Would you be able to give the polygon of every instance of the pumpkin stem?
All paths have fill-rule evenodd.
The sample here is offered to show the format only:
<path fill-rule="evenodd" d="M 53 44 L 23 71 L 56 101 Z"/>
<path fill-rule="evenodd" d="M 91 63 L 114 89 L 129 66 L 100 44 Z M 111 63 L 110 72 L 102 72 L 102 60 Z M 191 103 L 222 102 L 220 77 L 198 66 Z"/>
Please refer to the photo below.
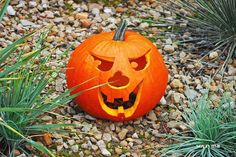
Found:
<path fill-rule="evenodd" d="M 128 25 L 126 20 L 122 20 L 122 21 L 119 26 L 115 33 L 114 38 L 113 36 L 113 40 L 118 41 L 124 41 L 124 37 L 125 31 L 127 27 L 127 25 Z"/>

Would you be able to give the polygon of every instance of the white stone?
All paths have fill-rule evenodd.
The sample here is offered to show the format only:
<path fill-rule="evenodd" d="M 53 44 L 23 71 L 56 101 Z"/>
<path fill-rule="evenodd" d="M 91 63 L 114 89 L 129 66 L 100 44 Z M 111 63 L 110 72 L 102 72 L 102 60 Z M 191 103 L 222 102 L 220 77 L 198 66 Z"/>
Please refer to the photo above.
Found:
<path fill-rule="evenodd" d="M 142 23 L 138 26 L 143 29 L 149 27 L 149 24 L 146 22 Z"/>
<path fill-rule="evenodd" d="M 169 39 L 166 39 L 166 44 L 171 45 L 172 43 L 172 42 L 171 38 L 167 38 Z"/>
<path fill-rule="evenodd" d="M 97 145 L 101 151 L 102 155 L 107 156 L 111 156 L 111 154 L 106 148 L 105 142 L 102 140 L 101 140 L 97 142 Z"/>
<path fill-rule="evenodd" d="M 139 138 L 137 133 L 134 133 L 132 136 L 132 138 L 138 139 Z"/>
<path fill-rule="evenodd" d="M 7 8 L 7 13 L 12 16 L 14 16 L 16 12 L 15 11 L 14 9 L 10 4 Z"/>
<path fill-rule="evenodd" d="M 91 12 L 93 14 L 96 16 L 98 16 L 100 14 L 100 10 L 97 8 L 93 8 Z"/>
<path fill-rule="evenodd" d="M 54 20 L 55 23 L 60 23 L 64 21 L 64 19 L 60 17 L 56 18 Z"/>
<path fill-rule="evenodd" d="M 79 153 L 79 157 L 84 157 L 84 153 L 82 151 L 80 152 Z"/>
<path fill-rule="evenodd" d="M 173 53 L 175 49 L 174 48 L 172 45 L 166 45 L 165 44 L 164 49 L 166 52 Z"/>
<path fill-rule="evenodd" d="M 162 105 L 166 105 L 167 103 L 166 99 L 163 97 L 165 96 L 163 96 L 160 101 L 161 106 Z"/>
<path fill-rule="evenodd" d="M 33 1 L 30 1 L 29 3 L 29 7 L 33 8 L 37 6 L 37 2 Z"/>
<path fill-rule="evenodd" d="M 105 13 L 109 14 L 113 14 L 113 12 L 111 8 L 105 7 L 104 10 Z"/>
<path fill-rule="evenodd" d="M 209 54 L 209 59 L 214 59 L 218 57 L 218 52 L 216 51 L 214 51 Z"/>
<path fill-rule="evenodd" d="M 77 152 L 78 152 L 79 147 L 77 146 L 79 145 L 73 145 L 71 148 L 72 151 L 76 153 Z"/>
<path fill-rule="evenodd" d="M 181 98 L 181 94 L 179 93 L 174 93 L 173 96 L 174 103 L 178 104 L 179 102 L 180 104 Z"/>
<path fill-rule="evenodd" d="M 54 15 L 52 11 L 47 11 L 43 12 L 45 13 L 47 18 L 54 18 Z"/>
<path fill-rule="evenodd" d="M 25 27 L 26 26 L 36 26 L 33 22 L 26 20 L 20 20 L 21 24 Z"/>

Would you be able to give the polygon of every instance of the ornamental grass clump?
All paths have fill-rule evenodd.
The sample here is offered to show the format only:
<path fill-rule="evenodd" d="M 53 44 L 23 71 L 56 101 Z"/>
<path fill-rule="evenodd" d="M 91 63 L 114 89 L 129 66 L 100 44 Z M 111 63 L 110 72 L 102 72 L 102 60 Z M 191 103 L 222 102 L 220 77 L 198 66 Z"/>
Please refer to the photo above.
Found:
<path fill-rule="evenodd" d="M 179 15 L 182 20 L 188 21 L 186 29 L 184 29 L 185 32 L 188 31 L 191 33 L 191 39 L 183 42 L 193 42 L 199 48 L 209 49 L 210 50 L 206 55 L 213 51 L 221 50 L 221 55 L 225 55 L 225 61 L 221 69 L 223 73 L 225 69 L 230 60 L 236 57 L 236 0 L 195 0 L 191 1 L 187 0 L 183 0 L 181 1 L 172 1 L 175 7 L 178 7 L 184 9 L 188 12 L 185 14 L 181 14 L 178 10 L 174 9 L 176 14 Z"/>
<path fill-rule="evenodd" d="M 235 100 L 227 93 L 222 96 L 218 106 L 214 108 L 210 108 L 210 102 L 207 95 L 201 97 L 196 106 L 190 105 L 191 111 L 183 114 L 184 119 L 186 120 L 186 124 L 190 131 L 180 133 L 169 137 L 175 141 L 175 143 L 164 149 L 162 156 L 168 156 L 173 155 L 191 157 L 197 156 L 206 157 L 230 157 L 236 155 L 236 123 Z"/>
<path fill-rule="evenodd" d="M 183 37 L 185 38 L 180 39 L 180 45 L 187 43 L 193 43 L 195 48 L 196 48 L 205 54 L 202 59 L 212 52 L 220 52 L 219 56 L 225 61 L 219 70 L 223 73 L 231 59 L 235 59 L 236 55 L 236 1 L 234 0 L 180 0 L 178 1 L 174 0 L 170 0 L 168 5 L 160 1 L 160 5 L 164 6 L 167 10 L 171 10 L 174 14 L 175 19 L 169 20 L 165 18 L 164 22 L 160 20 L 158 23 L 163 23 L 172 28 L 173 32 L 171 33 L 184 33 L 188 32 L 191 34 L 189 38 Z M 186 27 L 183 26 L 187 23 Z"/>
<path fill-rule="evenodd" d="M 45 124 L 40 117 L 42 117 L 47 114 L 57 114 L 51 111 L 60 105 L 65 104 L 78 94 L 68 96 L 70 92 L 77 87 L 67 91 L 55 98 L 50 98 L 49 96 L 52 91 L 46 89 L 47 84 L 51 79 L 48 74 L 49 69 L 45 66 L 46 60 L 45 58 L 39 57 L 40 53 L 45 49 L 44 45 L 44 41 L 47 36 L 47 32 L 44 31 L 40 32 L 32 32 L 22 37 L 6 47 L 0 49 L 0 157 L 14 157 L 16 150 L 29 156 L 33 154 L 45 153 L 49 156 L 55 156 L 51 151 L 41 144 L 35 141 L 34 136 L 41 136 L 45 133 L 49 133 L 56 132 L 59 127 L 64 127 L 73 124 Z M 22 47 L 23 45 L 27 44 L 27 40 L 33 36 L 37 37 L 37 41 L 31 52 L 25 52 Z M 0 21 L 2 18 L 10 0 L 7 0 L 0 12 Z M 34 147 L 33 152 L 27 149 L 29 145 Z M 37 62 L 37 65 L 33 64 Z"/>

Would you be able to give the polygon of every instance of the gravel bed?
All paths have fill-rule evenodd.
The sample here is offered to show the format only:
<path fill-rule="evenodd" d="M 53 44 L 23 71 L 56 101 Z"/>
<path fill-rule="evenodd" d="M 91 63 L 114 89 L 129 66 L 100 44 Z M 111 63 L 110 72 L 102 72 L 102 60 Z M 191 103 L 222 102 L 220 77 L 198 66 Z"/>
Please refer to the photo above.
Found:
<path fill-rule="evenodd" d="M 47 49 L 43 52 L 42 57 L 50 56 L 50 61 L 47 65 L 53 69 L 61 68 L 60 72 L 51 74 L 56 80 L 48 85 L 55 88 L 55 92 L 51 97 L 55 96 L 66 89 L 65 70 L 65 66 L 73 49 L 90 35 L 104 31 L 110 31 L 115 29 L 122 18 L 126 18 L 129 22 L 129 28 L 139 32 L 144 35 L 160 48 L 160 52 L 164 59 L 169 71 L 169 79 L 165 97 L 161 101 L 152 111 L 145 116 L 133 121 L 125 122 L 114 122 L 97 119 L 90 116 L 82 111 L 72 102 L 63 106 L 56 111 L 70 118 L 69 120 L 59 116 L 47 116 L 43 119 L 49 122 L 62 121 L 66 123 L 74 123 L 80 125 L 77 127 L 70 127 L 66 128 L 70 132 L 62 134 L 52 134 L 52 142 L 47 147 L 57 153 L 57 156 L 71 156 L 90 157 L 94 156 L 149 157 L 154 157 L 160 155 L 160 150 L 171 142 L 164 137 L 165 134 L 174 134 L 187 129 L 184 123 L 181 115 L 183 111 L 188 111 L 188 99 L 197 100 L 201 94 L 205 93 L 207 87 L 212 94 L 211 99 L 216 104 L 218 100 L 217 94 L 221 93 L 225 90 L 235 94 L 236 66 L 236 60 L 232 61 L 225 73 L 223 81 L 221 75 L 217 74 L 214 79 L 210 81 L 210 77 L 214 74 L 222 63 L 218 56 L 220 52 L 216 51 L 211 53 L 201 63 L 197 60 L 201 58 L 200 54 L 190 50 L 195 46 L 190 44 L 182 45 L 178 45 L 176 39 L 181 34 L 171 33 L 166 33 L 163 39 L 157 39 L 162 35 L 162 29 L 149 22 L 144 22 L 144 19 L 153 19 L 157 21 L 160 18 L 173 19 L 177 18 L 170 11 L 166 10 L 154 0 L 148 0 L 135 3 L 135 0 L 130 0 L 125 4 L 119 4 L 115 6 L 111 6 L 101 3 L 85 3 L 87 2 L 76 3 L 70 0 L 42 0 L 32 1 L 12 0 L 7 10 L 8 13 L 0 24 L 0 48 L 5 46 L 28 32 L 45 27 L 52 28 L 46 41 Z M 72 46 L 67 55 L 63 53 L 71 44 Z M 187 32 L 181 36 L 188 39 L 190 33 Z M 31 51 L 31 46 L 24 46 L 25 51 Z"/>

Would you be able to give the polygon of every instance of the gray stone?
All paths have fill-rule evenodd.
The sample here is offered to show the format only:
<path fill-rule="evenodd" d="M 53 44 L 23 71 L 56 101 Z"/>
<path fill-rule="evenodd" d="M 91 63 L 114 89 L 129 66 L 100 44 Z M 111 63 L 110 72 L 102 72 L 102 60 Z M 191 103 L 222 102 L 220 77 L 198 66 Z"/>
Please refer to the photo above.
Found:
<path fill-rule="evenodd" d="M 152 112 L 151 110 L 147 116 L 147 120 L 148 119 L 152 121 L 156 121 L 157 119 L 155 112 L 152 110 Z"/>
<path fill-rule="evenodd" d="M 153 135 L 156 137 L 163 137 L 164 135 L 158 132 L 160 131 L 156 130 L 153 130 L 152 132 L 152 136 Z"/>
<path fill-rule="evenodd" d="M 75 140 L 73 139 L 71 139 L 67 141 L 69 144 L 69 145 L 73 145 L 75 142 Z"/>
<path fill-rule="evenodd" d="M 63 147 L 67 149 L 69 148 L 68 144 L 67 143 L 63 143 Z"/>
<path fill-rule="evenodd" d="M 139 138 L 137 133 L 135 132 L 132 136 L 132 138 L 138 139 Z"/>
<path fill-rule="evenodd" d="M 195 99 L 198 94 L 199 93 L 192 89 L 187 88 L 189 89 L 186 89 L 184 93 L 188 99 L 193 100 Z"/>
<path fill-rule="evenodd" d="M 98 147 L 97 145 L 92 145 L 91 148 L 95 151 L 97 151 Z"/>
<path fill-rule="evenodd" d="M 180 122 L 174 121 L 170 121 L 167 123 L 167 127 L 170 128 L 178 128 L 180 124 Z"/>
<path fill-rule="evenodd" d="M 153 10 L 151 10 L 149 11 L 151 15 L 152 15 L 154 20 L 158 20 L 161 15 L 160 13 Z"/>
<path fill-rule="evenodd" d="M 20 20 L 21 24 L 24 26 L 34 26 L 36 25 L 32 22 L 27 20 Z"/>
<path fill-rule="evenodd" d="M 63 147 L 63 145 L 57 145 L 57 152 L 58 152 L 62 151 Z"/>
<path fill-rule="evenodd" d="M 88 120 L 95 121 L 96 119 L 96 118 L 91 116 L 87 114 L 86 113 L 85 118 Z"/>
<path fill-rule="evenodd" d="M 169 114 L 169 119 L 174 120 L 182 120 L 181 114 L 182 115 L 180 111 L 179 110 L 175 110 L 177 111 L 171 112 Z"/>
<path fill-rule="evenodd" d="M 84 124 L 83 128 L 82 129 L 83 132 L 87 132 L 93 127 L 92 124 Z"/>
<path fill-rule="evenodd" d="M 77 146 L 79 145 L 73 145 L 71 148 L 72 151 L 76 153 L 77 152 L 78 152 L 79 147 Z"/>
<path fill-rule="evenodd" d="M 64 22 L 64 19 L 60 17 L 58 17 L 53 20 L 56 24 Z"/>
<path fill-rule="evenodd" d="M 29 3 L 29 7 L 33 8 L 37 6 L 37 2 L 35 1 L 30 1 Z"/>
<path fill-rule="evenodd" d="M 107 133 L 104 133 L 103 136 L 103 140 L 108 142 L 112 140 L 112 138 L 111 134 Z"/>
<path fill-rule="evenodd" d="M 171 53 L 173 53 L 175 50 L 173 46 L 171 45 L 165 45 L 164 48 L 165 51 Z"/>
<path fill-rule="evenodd" d="M 84 153 L 81 151 L 80 153 L 79 151 L 79 156 L 82 157 L 84 157 Z"/>
<path fill-rule="evenodd" d="M 179 93 L 173 93 L 173 100 L 175 104 L 179 104 L 181 100 L 181 94 Z"/>
<path fill-rule="evenodd" d="M 81 148 L 86 149 L 88 149 L 88 144 L 84 143 L 81 145 Z"/>
<path fill-rule="evenodd" d="M 161 106 L 162 105 L 166 105 L 167 103 L 167 102 L 164 96 L 163 96 L 160 101 Z"/>
<path fill-rule="evenodd" d="M 102 140 L 101 140 L 97 142 L 97 145 L 101 151 L 102 155 L 107 156 L 111 156 L 111 154 L 106 148 L 105 142 Z"/>
<path fill-rule="evenodd" d="M 45 13 L 47 18 L 54 18 L 54 13 L 51 11 L 47 11 L 43 12 Z"/>
<path fill-rule="evenodd" d="M 96 16 L 98 16 L 100 14 L 100 10 L 97 8 L 93 8 L 91 12 L 93 14 Z"/>
<path fill-rule="evenodd" d="M 62 7 L 65 5 L 64 2 L 64 0 L 58 0 L 58 5 Z"/>
<path fill-rule="evenodd" d="M 171 45 L 172 43 L 172 42 L 171 38 L 167 38 L 169 39 L 166 39 L 166 44 Z"/>

